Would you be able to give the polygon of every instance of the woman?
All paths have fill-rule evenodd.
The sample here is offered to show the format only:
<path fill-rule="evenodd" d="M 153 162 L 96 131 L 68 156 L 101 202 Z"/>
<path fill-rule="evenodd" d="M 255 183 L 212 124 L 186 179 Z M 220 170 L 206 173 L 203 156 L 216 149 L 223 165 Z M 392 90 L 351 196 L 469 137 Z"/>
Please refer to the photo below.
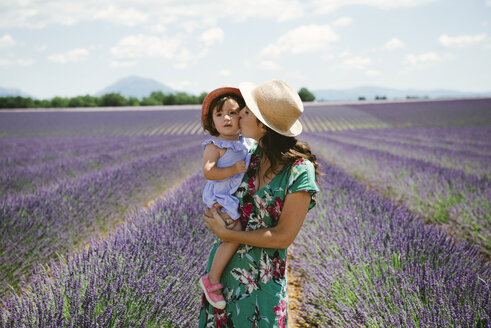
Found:
<path fill-rule="evenodd" d="M 315 194 L 318 190 L 315 181 L 318 163 L 307 145 L 294 139 L 302 130 L 302 126 L 298 119 L 303 111 L 303 105 L 296 91 L 283 81 L 273 80 L 257 86 L 251 83 L 241 83 L 239 89 L 247 105 L 240 111 L 240 124 L 242 136 L 257 140 L 257 145 L 251 149 L 251 158 L 249 167 L 235 195 L 239 198 L 239 208 L 244 231 L 229 230 L 216 209 L 208 210 L 203 218 L 206 225 L 217 237 L 210 253 L 207 269 L 208 272 L 216 250 L 222 240 L 241 244 L 223 272 L 221 280 L 223 287 L 222 292 L 226 301 L 226 308 L 222 310 L 211 307 L 204 297 L 200 314 L 199 327 L 287 327 L 288 297 L 286 275 L 287 248 L 294 240 L 302 225 L 308 210 L 315 205 Z M 221 288 L 222 284 L 214 284 L 214 290 Z"/>

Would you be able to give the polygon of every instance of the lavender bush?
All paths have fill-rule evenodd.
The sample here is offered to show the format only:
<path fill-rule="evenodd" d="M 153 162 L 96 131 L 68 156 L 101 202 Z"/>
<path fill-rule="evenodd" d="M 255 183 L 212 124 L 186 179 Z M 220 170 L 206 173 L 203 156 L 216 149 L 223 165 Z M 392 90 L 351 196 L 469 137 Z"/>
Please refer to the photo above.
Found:
<path fill-rule="evenodd" d="M 137 211 L 126 218 L 125 222 L 104 240 L 94 241 L 88 249 L 76 253 L 61 261 L 54 261 L 42 267 L 36 276 L 36 280 L 26 289 L 23 296 L 11 295 L 3 301 L 3 306 L 0 310 L 0 327 L 16 327 L 20 326 L 41 327 L 189 327 L 196 326 L 201 297 L 196 281 L 204 272 L 212 236 L 201 221 L 203 206 L 199 198 L 205 182 L 200 172 L 185 180 L 177 189 L 167 193 L 165 199 L 157 201 L 151 209 Z"/>
<path fill-rule="evenodd" d="M 121 136 L 113 137 L 82 137 L 72 138 L 68 137 L 44 138 L 0 139 L 0 197 L 6 194 L 25 193 L 47 185 L 59 184 L 72 179 L 127 162 L 146 157 L 162 152 L 173 147 L 178 144 L 182 147 L 199 142 L 198 136 L 192 135 L 184 136 L 175 135 L 150 137 L 146 136 L 134 137 Z"/>
<path fill-rule="evenodd" d="M 37 263 L 44 263 L 58 253 L 64 254 L 80 246 L 86 238 L 104 231 L 108 227 L 120 221 L 126 211 L 138 204 L 144 204 L 148 199 L 152 199 L 199 167 L 200 163 L 194 159 L 200 151 L 200 137 L 195 137 L 195 143 L 178 149 L 164 150 L 145 157 L 96 171 L 78 178 L 38 189 L 25 195 L 8 195 L 0 199 L 0 217 L 9 219 L 0 221 L 0 252 L 2 259 L 0 266 L 1 295 L 10 284 L 16 289 L 23 279 L 28 279 Z"/>
<path fill-rule="evenodd" d="M 319 154 L 329 162 L 341 167 L 353 176 L 362 180 L 371 187 L 381 191 L 384 195 L 404 204 L 412 211 L 429 221 L 439 223 L 448 233 L 475 243 L 481 247 L 483 252 L 489 253 L 491 244 L 490 189 L 490 181 L 485 177 L 481 178 L 475 175 L 469 175 L 460 170 L 442 167 L 420 159 L 415 159 L 400 155 L 394 155 L 389 152 L 365 147 L 354 144 L 336 140 L 336 136 L 316 133 L 308 136 L 311 144 L 317 148 Z"/>
<path fill-rule="evenodd" d="M 66 111 L 35 111 L 30 112 L 18 111 L 12 112 L 0 111 L 0 137 L 37 137 L 60 136 L 113 136 L 118 135 L 136 136 L 140 135 L 201 134 L 200 113 L 199 106 L 194 106 L 195 109 L 157 110 L 149 110 L 145 107 L 135 107 L 130 110 L 106 111 L 102 108 L 85 111 L 74 110 Z"/>
<path fill-rule="evenodd" d="M 398 206 L 367 189 L 364 185 L 338 169 L 324 162 L 325 181 L 318 198 L 318 205 L 309 216 L 294 244 L 294 252 L 291 264 L 295 275 L 302 279 L 301 311 L 297 314 L 308 324 L 321 327 L 487 327 L 490 323 L 490 290 L 491 266 L 480 256 L 477 248 L 465 242 L 456 242 L 434 226 L 425 224 L 402 206 Z"/>
<path fill-rule="evenodd" d="M 378 130 L 367 132 L 366 130 L 346 131 L 329 135 L 332 139 L 346 143 L 362 146 L 366 148 L 384 151 L 394 155 L 423 160 L 438 166 L 459 170 L 468 175 L 474 175 L 481 177 L 491 178 L 491 146 L 487 140 L 491 137 L 491 127 L 454 128 L 418 128 Z M 446 138 L 438 138 L 438 135 Z"/>
<path fill-rule="evenodd" d="M 491 120 L 491 98 L 484 98 L 482 99 L 454 99 L 435 101 L 425 101 L 390 103 L 376 103 L 360 105 L 352 105 L 358 110 L 375 117 L 388 124 L 394 127 L 400 128 L 405 127 L 440 127 L 463 126 L 485 126 L 490 124 Z"/>
<path fill-rule="evenodd" d="M 336 131 L 363 129 L 403 128 L 412 127 L 443 127 L 466 126 L 486 126 L 491 124 L 491 98 L 473 99 L 428 101 L 386 102 L 369 103 L 359 102 L 344 104 L 327 104 L 305 103 L 305 111 L 301 118 L 305 131 L 309 132 Z"/>
<path fill-rule="evenodd" d="M 154 111 L 138 110 L 123 112 L 96 112 L 0 113 L 0 217 L 0 283 L 0 327 L 83 327 L 196 327 L 201 294 L 195 283 L 203 273 L 212 237 L 200 220 L 202 209 L 200 196 L 204 181 L 198 172 L 147 209 L 128 213 L 198 169 L 199 141 L 203 138 L 199 124 L 199 110 Z M 477 246 L 489 252 L 489 155 L 490 98 L 478 100 L 326 106 L 311 103 L 302 118 L 306 132 L 339 131 L 333 134 L 313 133 L 305 136 L 319 155 L 330 162 L 324 164 L 327 178 L 319 195 L 319 205 L 310 213 L 294 246 L 292 266 L 303 287 L 302 318 L 312 326 L 375 327 L 431 327 L 438 326 L 487 327 L 490 323 L 490 265 L 481 258 Z M 100 240 L 86 241 L 121 221 L 126 212 L 126 219 L 116 230 Z M 6 289 L 7 283 L 23 290 L 19 295 Z M 417 215 L 440 225 L 425 225 Z M 380 197 L 370 188 L 380 191 L 392 200 Z M 175 140 L 179 149 L 171 150 Z"/>

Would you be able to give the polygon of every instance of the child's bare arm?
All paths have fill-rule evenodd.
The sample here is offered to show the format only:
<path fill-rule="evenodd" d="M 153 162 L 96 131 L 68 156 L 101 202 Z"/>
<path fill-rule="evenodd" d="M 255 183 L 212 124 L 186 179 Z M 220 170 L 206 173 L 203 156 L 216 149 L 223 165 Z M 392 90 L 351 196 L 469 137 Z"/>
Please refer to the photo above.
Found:
<path fill-rule="evenodd" d="M 220 157 L 220 148 L 212 144 L 208 144 L 205 148 L 203 158 L 203 172 L 206 179 L 211 180 L 222 180 L 233 176 L 240 173 L 244 173 L 246 170 L 245 165 L 245 161 L 240 161 L 236 162 L 233 166 L 220 168 L 216 166 L 217 162 Z"/>

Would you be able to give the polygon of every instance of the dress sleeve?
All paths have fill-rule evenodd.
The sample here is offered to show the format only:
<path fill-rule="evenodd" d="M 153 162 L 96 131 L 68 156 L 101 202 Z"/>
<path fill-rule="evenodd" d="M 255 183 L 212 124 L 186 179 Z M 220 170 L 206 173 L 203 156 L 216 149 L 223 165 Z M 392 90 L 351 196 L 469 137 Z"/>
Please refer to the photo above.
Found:
<path fill-rule="evenodd" d="M 316 194 L 319 190 L 319 189 L 315 181 L 315 169 L 312 163 L 308 160 L 297 160 L 292 166 L 290 173 L 289 181 L 287 190 L 287 194 L 292 193 L 299 191 L 305 191 L 311 193 L 311 199 L 309 207 L 309 210 L 316 205 Z"/>

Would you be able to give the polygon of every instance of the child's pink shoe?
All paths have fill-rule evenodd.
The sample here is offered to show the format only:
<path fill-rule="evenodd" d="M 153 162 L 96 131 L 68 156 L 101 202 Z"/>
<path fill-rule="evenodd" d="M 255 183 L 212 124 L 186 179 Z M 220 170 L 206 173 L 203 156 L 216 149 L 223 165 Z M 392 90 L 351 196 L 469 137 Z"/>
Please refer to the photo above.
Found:
<path fill-rule="evenodd" d="M 209 279 L 208 275 L 204 275 L 199 281 L 199 283 L 204 293 L 206 298 L 210 304 L 214 307 L 218 309 L 223 309 L 226 307 L 226 303 L 222 295 L 218 295 L 213 293 L 213 292 L 222 288 L 223 287 L 221 283 L 213 284 L 209 281 Z"/>

